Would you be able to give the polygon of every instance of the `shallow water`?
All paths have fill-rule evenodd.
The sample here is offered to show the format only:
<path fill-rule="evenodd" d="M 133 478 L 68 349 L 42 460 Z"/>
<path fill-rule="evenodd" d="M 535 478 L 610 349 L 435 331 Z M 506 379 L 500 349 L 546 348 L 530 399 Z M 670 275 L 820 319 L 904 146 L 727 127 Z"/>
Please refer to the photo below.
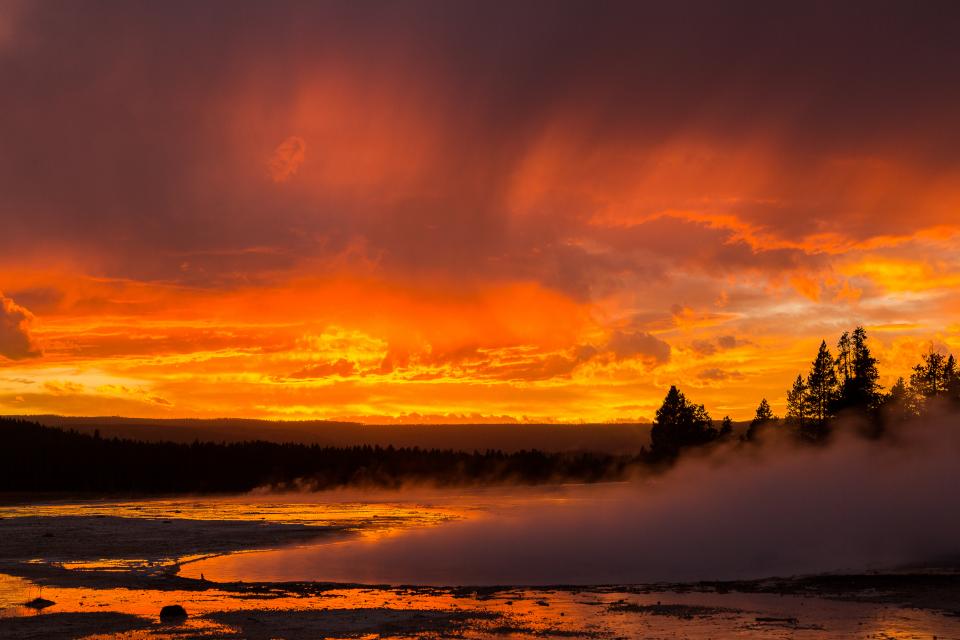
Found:
<path fill-rule="evenodd" d="M 381 494 L 380 499 L 374 499 L 356 500 L 356 494 L 346 494 L 275 494 L 119 501 L 107 500 L 83 501 L 59 501 L 40 504 L 22 504 L 0 507 L 0 518 L 27 516 L 106 516 L 132 518 L 165 519 L 266 521 L 276 523 L 320 526 L 341 525 L 355 525 L 364 529 L 433 524 L 455 516 L 469 506 L 459 504 L 455 509 L 438 505 L 421 504 L 414 500 L 405 500 L 401 494 Z"/>
<path fill-rule="evenodd" d="M 0 617 L 19 617 L 59 626 L 58 614 L 109 612 L 133 615 L 152 622 L 148 629 L 127 631 L 115 637 L 133 638 L 222 637 L 436 637 L 443 632 L 398 631 L 389 614 L 414 611 L 484 614 L 460 624 L 451 635 L 467 638 L 597 637 L 809 639 L 838 640 L 842 638 L 889 640 L 960 638 L 960 620 L 934 612 L 891 605 L 836 601 L 790 595 L 657 591 L 640 593 L 625 586 L 575 589 L 516 587 L 497 592 L 417 588 L 338 588 L 322 592 L 277 584 L 273 593 L 239 593 L 218 582 L 322 581 L 403 584 L 622 584 L 646 582 L 671 559 L 649 558 L 622 531 L 618 534 L 604 514 L 621 514 L 624 507 L 622 488 L 570 486 L 523 490 L 431 491 L 367 495 L 356 493 L 46 504 L 0 508 L 1 517 L 74 515 L 205 521 L 249 520 L 322 526 L 346 526 L 352 537 L 283 548 L 206 557 L 201 553 L 171 559 L 151 557 L 147 548 L 139 558 L 111 558 L 58 563 L 69 569 L 151 572 L 181 561 L 180 575 L 207 578 L 210 588 L 202 592 L 131 588 L 43 587 L 25 579 L 0 575 Z M 160 607 L 181 603 L 191 615 L 182 626 L 159 625 Z M 39 613 L 23 606 L 25 602 L 40 595 L 57 603 Z M 311 627 L 304 614 L 320 611 L 336 629 Z M 246 612 L 238 619 L 223 619 L 229 612 Z M 596 548 L 600 539 L 613 540 L 606 548 Z"/>

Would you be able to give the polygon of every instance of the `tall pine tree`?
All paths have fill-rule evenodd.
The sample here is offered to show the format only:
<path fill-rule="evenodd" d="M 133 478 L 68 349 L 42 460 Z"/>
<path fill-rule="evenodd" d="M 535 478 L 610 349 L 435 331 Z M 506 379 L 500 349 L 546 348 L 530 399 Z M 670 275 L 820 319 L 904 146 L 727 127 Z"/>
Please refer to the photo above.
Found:
<path fill-rule="evenodd" d="M 918 398 L 922 410 L 934 399 L 949 399 L 960 403 L 960 369 L 953 355 L 946 356 L 936 352 L 931 352 L 926 355 L 921 363 L 915 366 L 910 378 L 910 386 Z"/>
<path fill-rule="evenodd" d="M 822 425 L 832 416 L 832 410 L 837 391 L 837 379 L 834 367 L 834 361 L 825 341 L 822 341 L 816 357 L 812 364 L 811 370 L 807 377 L 808 399 L 811 421 L 818 425 Z"/>
<path fill-rule="evenodd" d="M 837 366 L 838 390 L 835 403 L 832 409 L 833 413 L 851 410 L 869 414 L 878 408 L 882 400 L 878 378 L 877 359 L 873 357 L 867 344 L 867 335 L 863 326 L 857 326 L 851 336 L 845 332 L 838 343 L 839 350 Z"/>
<path fill-rule="evenodd" d="M 913 372 L 910 377 L 911 386 L 921 398 L 928 399 L 943 395 L 947 392 L 949 371 L 948 370 L 948 359 L 942 354 L 932 351 L 925 355 L 922 362 L 914 367 Z"/>
<path fill-rule="evenodd" d="M 919 412 L 918 399 L 914 390 L 907 385 L 903 377 L 899 377 L 883 400 L 883 419 L 894 424 L 899 424 L 917 416 Z"/>
<path fill-rule="evenodd" d="M 854 377 L 853 364 L 852 343 L 849 332 L 845 331 L 838 340 L 837 349 L 838 351 L 836 363 L 838 382 L 842 387 L 846 385 L 850 379 Z"/>
<path fill-rule="evenodd" d="M 755 416 L 751 422 L 745 435 L 746 440 L 754 440 L 760 428 L 770 423 L 777 421 L 779 419 L 774 414 L 766 398 L 763 398 L 758 406 L 756 410 Z"/>
<path fill-rule="evenodd" d="M 719 433 L 712 426 L 712 420 L 702 404 L 698 405 L 688 401 L 682 392 L 675 386 L 671 386 L 661 406 L 657 411 L 655 421 L 651 431 L 651 451 L 655 457 L 663 459 L 674 459 L 683 448 L 705 444 L 716 439 Z"/>
<path fill-rule="evenodd" d="M 798 375 L 787 395 L 787 405 L 786 420 L 792 424 L 801 428 L 805 426 L 809 420 L 810 416 L 810 412 L 807 395 L 807 387 L 802 375 Z"/>

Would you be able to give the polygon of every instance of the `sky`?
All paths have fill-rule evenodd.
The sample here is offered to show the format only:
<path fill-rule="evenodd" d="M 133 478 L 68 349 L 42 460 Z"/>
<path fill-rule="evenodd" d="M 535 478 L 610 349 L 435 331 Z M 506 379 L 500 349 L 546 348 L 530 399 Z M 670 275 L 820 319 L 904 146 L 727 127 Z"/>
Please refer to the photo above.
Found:
<path fill-rule="evenodd" d="M 748 419 L 763 396 L 782 414 L 788 384 L 811 362 L 822 338 L 833 344 L 842 330 L 865 325 L 887 386 L 931 349 L 960 352 L 960 5 L 954 2 L 453 2 L 42 2 L 0 1 L 0 413 L 357 420 L 368 422 L 648 421 L 672 383 L 718 418 Z"/>

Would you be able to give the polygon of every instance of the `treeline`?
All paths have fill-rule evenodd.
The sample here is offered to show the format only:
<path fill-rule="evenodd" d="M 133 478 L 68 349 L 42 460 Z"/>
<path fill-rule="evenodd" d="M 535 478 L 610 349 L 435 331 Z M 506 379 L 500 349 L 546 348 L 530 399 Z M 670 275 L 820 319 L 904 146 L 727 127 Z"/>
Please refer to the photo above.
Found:
<path fill-rule="evenodd" d="M 879 383 L 878 362 L 871 352 L 866 331 L 860 325 L 851 332 L 844 332 L 837 341 L 835 356 L 823 340 L 806 376 L 800 373 L 787 393 L 787 411 L 783 419 L 776 416 L 765 398 L 760 401 L 753 419 L 740 441 L 755 441 L 760 430 L 778 427 L 803 441 L 814 443 L 825 442 L 840 419 L 856 424 L 863 436 L 881 437 L 889 427 L 923 415 L 935 407 L 948 411 L 960 410 L 960 369 L 954 356 L 931 351 L 913 369 L 908 381 L 901 377 L 886 392 Z M 732 421 L 727 416 L 716 426 L 703 405 L 690 402 L 676 387 L 671 387 L 656 417 L 651 433 L 651 460 L 675 459 L 683 449 L 712 444 L 733 437 Z"/>
<path fill-rule="evenodd" d="M 508 453 L 492 450 L 482 452 L 369 446 L 335 447 L 255 441 L 236 443 L 199 443 L 147 442 L 77 433 L 21 420 L 0 419 L 0 492 L 146 493 L 150 494 L 244 492 L 260 487 L 322 489 L 352 486 L 396 488 L 412 482 L 441 486 L 613 481 L 625 478 L 637 464 L 647 462 L 648 454 L 618 455 L 599 453 L 548 453 L 530 450 Z"/>

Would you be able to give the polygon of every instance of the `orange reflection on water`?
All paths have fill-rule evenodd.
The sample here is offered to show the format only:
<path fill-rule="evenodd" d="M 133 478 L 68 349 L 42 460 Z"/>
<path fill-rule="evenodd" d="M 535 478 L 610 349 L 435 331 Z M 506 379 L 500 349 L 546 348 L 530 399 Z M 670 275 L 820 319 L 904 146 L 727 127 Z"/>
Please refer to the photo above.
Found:
<path fill-rule="evenodd" d="M 262 496 L 249 496 L 188 499 L 162 499 L 127 501 L 52 502 L 43 504 L 0 506 L 0 518 L 30 516 L 43 517 L 66 516 L 101 516 L 161 519 L 266 521 L 281 524 L 297 524 L 313 526 L 361 526 L 365 529 L 389 529 L 395 526 L 405 526 L 437 524 L 462 515 L 470 508 L 463 506 L 454 507 L 412 504 L 393 501 L 373 502 L 331 500 L 327 494 L 302 494 L 278 497 L 270 494 Z"/>

